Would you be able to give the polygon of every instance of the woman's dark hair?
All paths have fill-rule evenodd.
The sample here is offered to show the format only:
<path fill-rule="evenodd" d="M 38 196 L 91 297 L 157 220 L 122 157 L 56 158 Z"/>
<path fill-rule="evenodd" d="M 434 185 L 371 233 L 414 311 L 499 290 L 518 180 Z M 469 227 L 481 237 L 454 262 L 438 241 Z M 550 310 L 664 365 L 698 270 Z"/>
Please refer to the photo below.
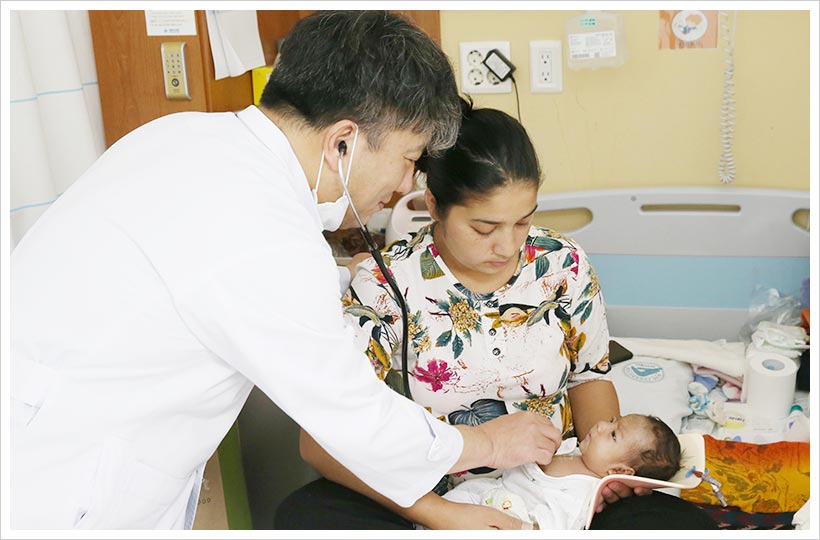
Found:
<path fill-rule="evenodd" d="M 487 108 L 473 108 L 472 102 L 461 99 L 462 123 L 455 145 L 438 157 L 424 156 L 417 164 L 418 168 L 427 175 L 427 187 L 436 199 L 436 211 L 444 217 L 452 206 L 463 204 L 470 199 L 484 197 L 499 187 L 514 182 L 530 183 L 537 187 L 541 182 L 541 172 L 535 150 L 524 127 L 514 118 L 499 110 Z"/>
<path fill-rule="evenodd" d="M 319 11 L 298 21 L 282 45 L 276 65 L 260 99 L 262 106 L 319 129 L 344 119 L 354 120 L 366 135 L 372 148 L 378 148 L 384 136 L 392 130 L 406 130 L 430 136 L 428 148 L 434 154 L 452 145 L 457 135 L 460 118 L 457 88 L 449 59 L 428 36 L 402 16 L 384 11 Z"/>

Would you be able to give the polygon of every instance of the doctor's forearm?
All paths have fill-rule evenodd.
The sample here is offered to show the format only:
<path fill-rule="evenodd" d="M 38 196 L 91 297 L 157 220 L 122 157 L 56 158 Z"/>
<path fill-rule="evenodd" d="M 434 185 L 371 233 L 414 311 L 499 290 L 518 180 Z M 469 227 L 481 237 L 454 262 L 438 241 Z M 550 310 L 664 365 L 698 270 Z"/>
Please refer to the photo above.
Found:
<path fill-rule="evenodd" d="M 461 455 L 448 472 L 450 474 L 467 470 L 472 468 L 488 466 L 491 461 L 491 457 L 493 453 L 493 446 L 491 438 L 485 433 L 475 427 L 471 427 L 462 425 L 453 425 L 461 434 L 464 442 Z"/>
<path fill-rule="evenodd" d="M 324 478 L 353 490 L 364 495 L 406 519 L 415 523 L 419 523 L 429 528 L 436 528 L 433 520 L 438 513 L 437 508 L 446 501 L 432 492 L 423 496 L 413 505 L 407 508 L 401 507 L 368 486 L 331 456 L 308 434 L 303 429 L 300 433 L 300 450 L 303 460 L 319 472 Z"/>

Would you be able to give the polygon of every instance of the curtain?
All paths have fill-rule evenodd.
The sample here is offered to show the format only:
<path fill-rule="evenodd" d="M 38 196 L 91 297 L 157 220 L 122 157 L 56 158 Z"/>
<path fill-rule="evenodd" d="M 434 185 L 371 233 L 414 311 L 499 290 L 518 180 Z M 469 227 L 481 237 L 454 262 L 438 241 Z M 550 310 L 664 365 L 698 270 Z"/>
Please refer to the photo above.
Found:
<path fill-rule="evenodd" d="M 26 232 L 47 209 L 97 158 L 105 149 L 102 118 L 88 12 L 83 10 L 53 11 L 10 11 L 10 121 L 9 126 L 10 174 L 10 219 L 12 249 Z"/>

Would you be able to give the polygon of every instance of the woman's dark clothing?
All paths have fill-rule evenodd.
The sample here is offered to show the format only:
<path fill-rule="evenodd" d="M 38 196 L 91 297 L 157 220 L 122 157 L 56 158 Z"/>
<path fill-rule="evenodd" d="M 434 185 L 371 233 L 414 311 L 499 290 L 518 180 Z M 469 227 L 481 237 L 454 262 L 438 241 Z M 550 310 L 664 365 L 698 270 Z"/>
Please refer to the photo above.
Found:
<path fill-rule="evenodd" d="M 379 530 L 414 529 L 414 524 L 395 514 L 369 498 L 338 484 L 323 478 L 310 483 L 291 494 L 281 503 L 276 513 L 274 525 L 276 529 L 359 530 Z M 667 530 L 718 529 L 717 524 L 702 510 L 693 504 L 676 497 L 660 492 L 654 492 L 650 495 L 629 497 L 609 505 L 593 519 L 590 529 L 658 529 Z"/>

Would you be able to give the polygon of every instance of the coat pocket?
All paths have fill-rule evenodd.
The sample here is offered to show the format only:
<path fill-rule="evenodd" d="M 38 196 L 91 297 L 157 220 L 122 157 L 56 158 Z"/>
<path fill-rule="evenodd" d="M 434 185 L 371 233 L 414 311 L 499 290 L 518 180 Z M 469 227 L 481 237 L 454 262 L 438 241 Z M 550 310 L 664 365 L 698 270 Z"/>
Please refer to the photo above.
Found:
<path fill-rule="evenodd" d="M 136 460 L 129 442 L 117 437 L 110 437 L 104 442 L 95 476 L 89 507 L 80 512 L 75 529 L 180 529 L 184 527 L 186 507 L 191 496 L 195 477 L 194 473 L 182 478 L 174 477 Z"/>

